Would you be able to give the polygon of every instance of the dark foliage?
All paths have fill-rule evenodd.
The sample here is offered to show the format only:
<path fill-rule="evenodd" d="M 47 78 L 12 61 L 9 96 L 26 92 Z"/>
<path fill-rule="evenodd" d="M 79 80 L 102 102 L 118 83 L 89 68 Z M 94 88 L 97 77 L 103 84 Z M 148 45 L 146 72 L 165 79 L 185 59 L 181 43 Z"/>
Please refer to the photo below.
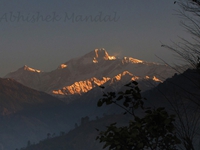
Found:
<path fill-rule="evenodd" d="M 116 122 L 107 126 L 107 131 L 100 131 L 96 139 L 101 142 L 105 143 L 103 148 L 109 147 L 109 150 L 140 150 L 149 149 L 153 150 L 157 149 L 164 150 L 176 150 L 179 143 L 180 145 L 180 140 L 176 137 L 175 127 L 173 123 L 175 120 L 175 115 L 169 115 L 165 108 L 160 107 L 156 109 L 149 107 L 144 107 L 144 101 L 147 99 L 142 98 L 141 93 L 140 95 L 140 90 L 137 85 L 137 82 L 133 81 L 126 85 L 129 88 L 124 92 L 120 92 L 117 94 L 113 92 L 104 93 L 103 98 L 98 101 L 98 106 L 101 107 L 105 103 L 106 105 L 115 104 L 125 110 L 125 114 L 127 113 L 132 115 L 132 119 L 127 126 L 118 127 Z M 141 113 L 136 113 L 134 112 L 139 109 Z"/>

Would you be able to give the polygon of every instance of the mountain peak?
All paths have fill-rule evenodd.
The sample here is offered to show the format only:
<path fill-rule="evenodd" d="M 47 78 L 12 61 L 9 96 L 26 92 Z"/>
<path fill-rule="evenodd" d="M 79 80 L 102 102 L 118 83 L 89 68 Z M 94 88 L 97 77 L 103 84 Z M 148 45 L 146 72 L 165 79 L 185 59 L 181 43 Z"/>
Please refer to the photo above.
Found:
<path fill-rule="evenodd" d="M 99 48 L 101 49 L 95 49 L 89 53 L 84 56 L 89 57 L 93 59 L 93 63 L 98 63 L 99 61 L 106 60 L 114 60 L 117 58 L 114 56 L 110 56 L 106 50 L 103 48 Z"/>
<path fill-rule="evenodd" d="M 107 59 L 109 55 L 107 51 L 103 48 L 101 49 L 96 49 L 94 50 L 95 54 L 95 58 L 103 58 Z"/>
<path fill-rule="evenodd" d="M 114 56 L 110 56 L 107 51 L 103 48 L 100 49 L 96 49 L 94 50 L 95 54 L 95 58 L 97 59 L 101 58 L 99 59 L 103 58 L 105 60 L 113 60 L 117 58 Z"/>

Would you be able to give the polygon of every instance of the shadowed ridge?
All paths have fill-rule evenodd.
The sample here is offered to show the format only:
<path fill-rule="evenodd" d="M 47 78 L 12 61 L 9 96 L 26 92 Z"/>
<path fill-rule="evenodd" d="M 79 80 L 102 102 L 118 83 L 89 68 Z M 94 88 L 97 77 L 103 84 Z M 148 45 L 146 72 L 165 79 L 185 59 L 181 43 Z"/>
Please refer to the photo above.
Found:
<path fill-rule="evenodd" d="M 64 103 L 62 102 L 56 98 L 43 92 L 37 91 L 28 87 L 25 86 L 19 83 L 13 79 L 5 78 L 0 78 L 0 104 L 1 102 L 0 109 L 0 114 L 2 115 L 6 115 L 18 112 L 26 109 L 31 109 L 35 107 L 53 107 L 57 105 L 61 105 Z"/>

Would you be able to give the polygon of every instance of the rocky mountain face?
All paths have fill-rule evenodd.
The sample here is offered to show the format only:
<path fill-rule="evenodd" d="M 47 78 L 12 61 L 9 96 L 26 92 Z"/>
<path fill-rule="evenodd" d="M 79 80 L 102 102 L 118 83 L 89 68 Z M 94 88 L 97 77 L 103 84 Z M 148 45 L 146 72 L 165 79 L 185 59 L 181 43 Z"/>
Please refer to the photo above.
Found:
<path fill-rule="evenodd" d="M 114 56 L 110 56 L 105 49 L 96 49 L 92 51 L 81 57 L 72 59 L 62 64 L 56 69 L 50 72 L 45 72 L 25 66 L 17 70 L 6 75 L 6 78 L 11 78 L 27 86 L 40 91 L 43 91 L 50 94 L 60 96 L 72 95 L 76 94 L 80 95 L 89 91 L 101 85 L 107 84 L 111 85 L 115 85 L 115 83 L 119 82 L 123 85 L 132 80 L 140 81 L 147 80 L 153 80 L 157 84 L 163 81 L 167 78 L 173 75 L 176 71 L 169 66 L 155 63 L 148 62 L 136 59 L 129 57 L 118 58 Z M 149 89 L 149 87 L 143 87 L 143 90 Z"/>

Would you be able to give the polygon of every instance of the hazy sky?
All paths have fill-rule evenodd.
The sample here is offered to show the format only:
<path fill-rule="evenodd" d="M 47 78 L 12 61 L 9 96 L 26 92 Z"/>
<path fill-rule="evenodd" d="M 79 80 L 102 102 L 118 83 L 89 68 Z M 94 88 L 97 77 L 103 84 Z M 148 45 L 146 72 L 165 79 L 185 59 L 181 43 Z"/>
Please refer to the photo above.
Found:
<path fill-rule="evenodd" d="M 105 48 L 110 55 L 127 56 L 149 61 L 160 61 L 154 56 L 157 55 L 170 63 L 174 61 L 173 53 L 161 47 L 161 43 L 171 44 L 171 41 L 180 41 L 177 36 L 188 37 L 183 28 L 179 26 L 180 18 L 176 14 L 175 10 L 179 9 L 178 5 L 174 4 L 174 0 L 150 0 L 152 1 L 143 0 L 61 0 L 0 0 L 0 78 L 8 73 L 16 70 L 24 65 L 45 71 L 50 71 L 57 68 L 60 64 L 65 62 L 72 58 L 81 56 L 97 48 Z M 88 18 L 87 22 L 84 18 Z"/>

